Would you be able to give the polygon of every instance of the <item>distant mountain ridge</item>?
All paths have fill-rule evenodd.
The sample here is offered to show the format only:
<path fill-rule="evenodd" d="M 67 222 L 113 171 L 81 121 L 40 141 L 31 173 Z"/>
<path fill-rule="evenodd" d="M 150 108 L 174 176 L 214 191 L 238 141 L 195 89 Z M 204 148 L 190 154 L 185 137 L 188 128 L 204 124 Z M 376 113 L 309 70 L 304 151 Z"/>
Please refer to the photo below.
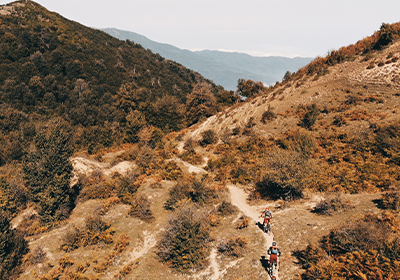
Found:
<path fill-rule="evenodd" d="M 141 45 L 155 53 L 157 53 L 166 58 L 177 62 L 188 68 L 198 72 L 208 79 L 212 80 L 217 84 L 222 85 L 225 89 L 232 90 L 236 89 L 238 79 L 250 79 L 262 82 L 269 85 L 273 84 L 277 81 L 281 81 L 286 71 L 294 72 L 309 63 L 314 58 L 304 57 L 299 57 L 291 58 L 275 56 L 265 57 L 255 57 L 244 53 L 207 50 L 199 51 L 192 51 L 181 49 L 169 44 L 155 42 L 142 35 L 134 32 L 121 30 L 114 28 L 101 29 L 109 34 L 122 40 L 130 40 Z"/>

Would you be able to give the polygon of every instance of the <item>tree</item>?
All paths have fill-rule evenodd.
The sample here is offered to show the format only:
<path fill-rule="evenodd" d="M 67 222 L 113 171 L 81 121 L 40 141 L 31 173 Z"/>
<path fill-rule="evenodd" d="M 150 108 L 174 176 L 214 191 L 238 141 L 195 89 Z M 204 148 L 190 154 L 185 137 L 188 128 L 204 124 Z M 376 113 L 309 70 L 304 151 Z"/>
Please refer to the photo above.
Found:
<path fill-rule="evenodd" d="M 250 80 L 239 79 L 238 81 L 237 90 L 240 95 L 248 98 L 256 95 L 260 93 L 264 87 L 262 83 L 260 82 L 256 82 L 252 80 L 248 79 Z"/>
<path fill-rule="evenodd" d="M 216 99 L 214 95 L 211 91 L 211 88 L 209 84 L 201 83 L 196 85 L 193 89 L 191 94 L 187 98 L 186 104 L 187 110 L 187 117 L 188 125 L 191 125 L 197 122 L 203 117 L 208 117 L 212 115 L 216 112 Z"/>
<path fill-rule="evenodd" d="M 10 277 L 16 274 L 18 265 L 19 265 L 24 254 L 28 253 L 28 245 L 22 236 L 17 231 L 10 228 L 10 222 L 8 218 L 6 213 L 0 210 L 0 279 L 10 279 Z"/>
<path fill-rule="evenodd" d="M 39 207 L 38 211 L 45 222 L 50 222 L 66 218 L 66 214 L 70 211 L 74 204 L 74 190 L 69 186 L 73 168 L 69 158 L 73 152 L 73 147 L 71 141 L 72 130 L 69 124 L 62 119 L 58 118 L 51 121 L 39 129 L 37 134 L 34 139 L 34 147 L 26 156 L 23 161 L 23 166 L 24 176 L 29 186 L 30 197 Z"/>

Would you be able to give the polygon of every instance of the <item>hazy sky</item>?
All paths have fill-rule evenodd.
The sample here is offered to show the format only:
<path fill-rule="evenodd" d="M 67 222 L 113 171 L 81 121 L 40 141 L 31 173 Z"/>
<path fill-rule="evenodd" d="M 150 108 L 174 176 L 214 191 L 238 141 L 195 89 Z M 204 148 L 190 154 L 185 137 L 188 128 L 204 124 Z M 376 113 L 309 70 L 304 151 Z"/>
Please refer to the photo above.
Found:
<path fill-rule="evenodd" d="M 378 30 L 382 22 L 391 23 L 400 21 L 400 0 L 274 0 L 136 0 L 37 0 L 37 2 L 50 10 L 58 13 L 69 19 L 77 21 L 87 26 L 98 28 L 113 27 L 138 33 L 143 35 L 154 41 L 171 44 L 180 48 L 195 50 L 205 49 L 238 51 L 258 55 L 309 56 L 325 55 L 330 50 L 354 43 Z M 0 5 L 11 2 L 0 0 Z"/>

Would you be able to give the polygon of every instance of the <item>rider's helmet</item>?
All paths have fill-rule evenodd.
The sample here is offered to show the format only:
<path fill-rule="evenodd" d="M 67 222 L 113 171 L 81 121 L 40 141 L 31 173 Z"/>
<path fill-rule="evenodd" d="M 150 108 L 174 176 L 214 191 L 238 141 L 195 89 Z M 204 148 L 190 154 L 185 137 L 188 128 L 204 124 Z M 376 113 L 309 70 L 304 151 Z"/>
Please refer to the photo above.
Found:
<path fill-rule="evenodd" d="M 269 210 L 268 206 L 267 208 L 266 206 L 265 210 Z"/>
<path fill-rule="evenodd" d="M 274 240 L 272 243 L 272 246 L 276 246 L 277 244 Z"/>

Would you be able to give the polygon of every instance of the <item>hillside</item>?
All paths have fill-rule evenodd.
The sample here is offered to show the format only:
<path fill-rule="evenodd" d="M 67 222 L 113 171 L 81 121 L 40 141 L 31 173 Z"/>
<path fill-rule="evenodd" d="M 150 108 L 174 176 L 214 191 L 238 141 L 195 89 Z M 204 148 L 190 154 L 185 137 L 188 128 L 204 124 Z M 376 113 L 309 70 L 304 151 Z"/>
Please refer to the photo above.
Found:
<path fill-rule="evenodd" d="M 228 90 L 236 90 L 237 82 L 240 79 L 249 79 L 262 82 L 265 84 L 271 85 L 278 81 L 281 81 L 284 75 L 287 71 L 294 72 L 308 63 L 313 59 L 300 57 L 293 58 L 269 56 L 270 57 L 256 57 L 241 53 L 237 53 L 207 50 L 201 51 L 194 51 L 184 50 L 171 45 L 155 42 L 142 35 L 133 32 L 120 30 L 113 28 L 108 28 L 103 30 L 113 36 L 123 40 L 130 40 L 166 58 L 180 63 L 186 67 L 194 70 Z"/>
<path fill-rule="evenodd" d="M 155 132 L 155 128 L 147 126 L 137 134 L 137 140 L 91 150 L 75 148 L 76 132 L 62 119 L 55 117 L 30 133 L 31 140 L 22 161 L 9 162 L 0 168 L 0 279 L 158 279 L 270 279 L 267 250 L 275 239 L 281 251 L 279 279 L 399 279 L 400 243 L 400 149 L 400 24 L 384 25 L 376 33 L 354 44 L 332 52 L 326 57 L 318 58 L 272 87 L 263 88 L 251 83 L 243 85 L 249 98 L 186 128 L 163 135 Z M 272 234 L 262 232 L 260 213 L 268 206 L 273 211 Z M 39 109 L 32 118 L 41 120 Z M 17 2 L 24 7 L 32 2 Z M 199 96 L 207 95 L 201 90 L 197 90 Z M 96 133 L 94 143 L 101 141 Z M 13 123 L 11 131 L 18 131 Z"/>
<path fill-rule="evenodd" d="M 192 124 L 201 118 L 209 116 L 235 100 L 233 93 L 226 92 L 199 74 L 149 51 L 137 44 L 116 39 L 101 31 L 86 27 L 49 11 L 32 1 L 19 1 L 1 6 L 0 33 L 0 140 L 3 144 L 0 155 L 0 164 L 20 159 L 25 152 L 23 148 L 28 146 L 34 132 L 34 127 L 56 116 L 60 117 L 73 126 L 77 148 L 91 147 L 96 149 L 126 142 L 137 141 L 137 133 L 142 127 L 151 126 L 155 132 L 161 134 L 180 129 Z M 193 112 L 200 91 L 205 108 Z"/>

